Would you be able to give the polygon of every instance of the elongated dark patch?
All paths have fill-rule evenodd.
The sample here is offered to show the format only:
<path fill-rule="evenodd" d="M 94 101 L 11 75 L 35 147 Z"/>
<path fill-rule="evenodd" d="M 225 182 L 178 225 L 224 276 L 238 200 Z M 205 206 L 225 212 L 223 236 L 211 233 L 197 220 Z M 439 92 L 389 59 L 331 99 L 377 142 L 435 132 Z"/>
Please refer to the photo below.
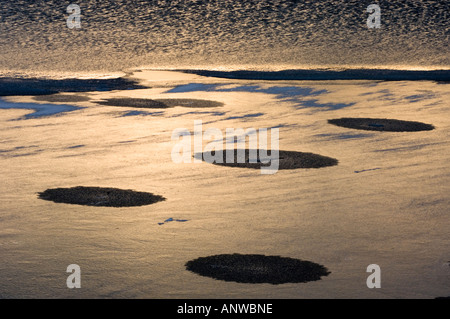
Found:
<path fill-rule="evenodd" d="M 55 94 L 51 95 L 39 95 L 33 98 L 36 101 L 43 101 L 48 102 L 63 103 L 80 102 L 89 101 L 90 99 L 89 97 L 80 95 L 71 95 L 63 94 L 65 95 L 59 94 Z"/>
<path fill-rule="evenodd" d="M 237 282 L 242 283 L 268 283 L 272 284 L 295 283 L 302 283 L 320 280 L 322 276 L 327 276 L 330 272 L 322 265 L 312 262 L 287 257 L 259 255 L 253 254 L 244 255 L 238 254 L 223 254 L 206 257 L 201 257 L 186 263 L 186 269 L 200 275 L 220 280 Z"/>
<path fill-rule="evenodd" d="M 34 95 L 48 95 L 63 92 L 78 92 L 101 91 L 123 90 L 134 89 L 144 89 L 148 88 L 137 83 L 136 81 L 123 78 L 103 79 L 76 79 L 76 78 L 56 80 L 52 79 L 46 79 L 34 78 L 26 79 L 7 77 L 0 77 L 0 96 Z"/>
<path fill-rule="evenodd" d="M 430 124 L 420 123 L 422 122 L 407 121 L 392 119 L 363 118 L 341 118 L 339 119 L 332 119 L 328 120 L 328 123 L 342 127 L 362 130 L 375 131 L 405 132 L 428 131 L 433 130 L 434 126 Z"/>
<path fill-rule="evenodd" d="M 209 163 L 219 165 L 225 166 L 258 169 L 262 167 L 267 167 L 271 166 L 271 161 L 278 160 L 278 170 L 309 168 L 318 168 L 337 165 L 339 160 L 332 158 L 312 153 L 299 152 L 293 151 L 279 151 L 277 158 L 275 153 L 266 150 L 242 149 L 235 149 L 233 152 L 232 160 L 228 161 L 227 156 L 227 150 L 221 150 L 194 154 L 195 159 L 200 159 Z M 216 156 L 223 161 L 211 160 Z M 251 159 L 256 159 L 252 163 Z"/>
<path fill-rule="evenodd" d="M 106 100 L 100 101 L 97 103 L 104 105 L 122 107 L 147 108 L 165 108 L 180 107 L 199 108 L 203 108 L 218 107 L 223 106 L 223 103 L 215 101 L 194 99 L 154 99 L 132 98 L 112 98 Z"/>
<path fill-rule="evenodd" d="M 40 199 L 51 201 L 58 203 L 76 204 L 90 206 L 117 207 L 126 207 L 150 205 L 166 199 L 164 197 L 145 192 L 139 192 L 131 190 L 125 190 L 114 188 L 87 187 L 77 186 L 79 187 L 67 188 L 62 188 L 48 189 L 43 192 L 37 194 Z"/>

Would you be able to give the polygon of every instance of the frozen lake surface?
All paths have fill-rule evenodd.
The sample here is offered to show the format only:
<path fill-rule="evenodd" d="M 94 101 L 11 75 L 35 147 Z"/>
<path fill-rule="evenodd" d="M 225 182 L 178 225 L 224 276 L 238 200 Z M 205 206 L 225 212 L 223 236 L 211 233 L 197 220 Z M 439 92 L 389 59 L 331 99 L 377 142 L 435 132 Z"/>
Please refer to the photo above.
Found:
<path fill-rule="evenodd" d="M 149 88 L 59 93 L 64 103 L 36 100 L 31 96 L 6 96 L 0 101 L 0 173 L 2 177 L 0 207 L 0 298 L 6 298 L 406 298 L 432 298 L 450 295 L 450 221 L 449 217 L 450 197 L 450 113 L 448 84 L 429 81 L 320 81 L 227 79 L 175 72 L 143 70 L 129 76 Z M 194 131 L 194 120 L 203 120 L 203 129 L 216 128 L 224 132 L 228 128 L 279 128 L 280 150 L 310 152 L 338 159 L 339 165 L 317 169 L 281 170 L 272 175 L 263 175 L 257 170 L 200 163 L 174 163 L 171 158 L 173 129 L 182 128 Z M 200 276 L 185 269 L 186 262 L 205 256 L 233 253 L 275 255 L 311 261 L 325 266 L 332 273 L 318 281 L 276 285 L 227 282 Z M 50 202 L 39 199 L 37 193 L 52 188 L 77 186 L 114 187 L 158 194 L 165 197 L 165 201 L 142 207 L 92 207 Z M 433 124 L 435 130 L 418 132 L 386 132 L 355 130 L 328 124 L 327 120 L 344 117 L 387 118 Z M 150 109 L 102 105 L 97 102 L 115 98 L 156 99 L 199 99 L 220 102 L 223 106 L 207 108 L 177 107 Z M 377 263 L 381 268 L 382 289 L 368 289 L 366 267 Z M 77 263 L 81 268 L 81 289 L 68 289 L 66 267 Z"/>

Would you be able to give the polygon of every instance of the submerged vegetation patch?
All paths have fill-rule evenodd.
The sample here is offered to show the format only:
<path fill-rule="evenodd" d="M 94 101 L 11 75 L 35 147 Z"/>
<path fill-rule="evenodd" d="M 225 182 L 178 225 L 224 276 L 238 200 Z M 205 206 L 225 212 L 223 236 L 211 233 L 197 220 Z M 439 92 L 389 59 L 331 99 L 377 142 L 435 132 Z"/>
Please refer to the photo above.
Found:
<path fill-rule="evenodd" d="M 227 157 L 227 150 L 221 150 L 194 154 L 195 158 L 200 159 L 213 164 L 225 166 L 258 169 L 265 167 L 273 166 L 273 161 L 277 161 L 279 170 L 310 168 L 320 168 L 330 166 L 338 165 L 338 160 L 333 158 L 321 155 L 310 153 L 291 151 L 279 151 L 278 156 L 272 151 L 244 149 L 231 150 L 233 159 L 229 161 Z"/>
<path fill-rule="evenodd" d="M 209 277 L 220 280 L 237 282 L 242 283 L 268 283 L 272 284 L 295 283 L 302 283 L 320 280 L 322 276 L 327 276 L 330 272 L 322 265 L 312 262 L 287 257 L 259 255 L 255 254 L 222 254 L 195 259 L 186 263 L 186 269 L 200 275 Z"/>
<path fill-rule="evenodd" d="M 411 121 L 407 121 L 392 119 L 363 118 L 341 118 L 339 119 L 334 119 L 328 120 L 328 123 L 342 127 L 362 130 L 375 131 L 405 132 L 425 131 L 429 131 L 434 129 L 434 125 L 419 122 Z"/>
<path fill-rule="evenodd" d="M 114 188 L 88 187 L 76 186 L 78 187 L 48 189 L 45 191 L 37 194 L 40 199 L 61 203 L 84 205 L 89 206 L 118 207 L 126 207 L 150 205 L 165 200 L 164 197 L 145 192 L 139 192 L 131 190 L 125 190 Z"/>
<path fill-rule="evenodd" d="M 98 104 L 110 106 L 124 107 L 145 108 L 165 108 L 180 107 L 199 108 L 203 108 L 218 107 L 223 106 L 223 103 L 215 101 L 195 99 L 155 99 L 133 98 L 112 98 L 97 102 Z"/>
<path fill-rule="evenodd" d="M 71 95 L 63 94 L 65 95 L 59 94 L 53 94 L 51 95 L 39 95 L 33 98 L 36 101 L 42 101 L 49 102 L 62 103 L 79 102 L 83 102 L 88 101 L 91 99 L 89 97 L 81 95 Z"/>

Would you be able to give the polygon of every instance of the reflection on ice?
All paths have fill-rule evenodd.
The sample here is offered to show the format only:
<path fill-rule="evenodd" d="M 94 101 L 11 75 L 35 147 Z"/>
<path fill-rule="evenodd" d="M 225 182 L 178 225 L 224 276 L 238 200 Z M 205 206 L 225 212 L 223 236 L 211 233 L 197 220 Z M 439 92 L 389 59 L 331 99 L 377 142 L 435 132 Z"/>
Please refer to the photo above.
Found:
<path fill-rule="evenodd" d="M 336 110 L 354 105 L 354 103 L 328 103 L 324 104 L 320 103 L 318 99 L 304 99 L 313 96 L 318 96 L 329 92 L 326 90 L 316 90 L 310 87 L 292 86 L 272 86 L 265 88 L 258 85 L 234 85 L 216 84 L 188 83 L 190 84 L 181 85 L 167 91 L 166 93 L 178 93 L 201 92 L 237 92 L 260 93 L 272 95 L 275 95 L 276 98 L 287 102 L 291 102 L 295 104 L 297 108 L 321 108 L 327 110 Z"/>
<path fill-rule="evenodd" d="M 34 112 L 24 116 L 25 119 L 28 119 L 55 115 L 60 113 L 69 112 L 77 110 L 82 109 L 82 107 L 60 104 L 62 105 L 50 104 L 46 104 L 24 103 L 13 103 L 0 100 L 0 109 L 19 109 L 34 110 Z"/>

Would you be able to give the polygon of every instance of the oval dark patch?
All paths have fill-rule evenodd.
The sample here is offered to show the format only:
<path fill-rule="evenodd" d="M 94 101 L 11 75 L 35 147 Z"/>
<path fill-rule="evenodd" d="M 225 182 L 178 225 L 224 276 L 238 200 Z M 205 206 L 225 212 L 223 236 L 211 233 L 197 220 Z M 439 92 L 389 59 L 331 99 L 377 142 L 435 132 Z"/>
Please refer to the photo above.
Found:
<path fill-rule="evenodd" d="M 365 118 L 342 118 L 338 119 L 334 119 L 328 120 L 328 123 L 342 127 L 362 130 L 377 131 L 404 132 L 427 131 L 435 129 L 433 125 L 419 122 L 398 120 L 394 119 L 387 119 Z"/>
<path fill-rule="evenodd" d="M 249 168 L 258 169 L 262 167 L 268 167 L 272 164 L 270 162 L 271 152 L 269 151 L 263 150 L 263 155 L 268 154 L 268 156 L 261 156 L 261 150 L 235 149 L 233 155 L 233 161 L 227 162 L 227 150 L 213 151 L 210 153 L 213 158 L 218 151 L 217 157 L 224 159 L 221 164 L 219 159 L 218 161 L 209 159 L 209 152 L 199 153 L 194 154 L 195 158 L 200 159 L 209 163 L 224 166 Z M 318 168 L 337 165 L 339 160 L 332 158 L 312 153 L 308 153 L 292 151 L 279 151 L 278 158 L 278 170 L 308 168 Z M 256 153 L 256 161 L 251 162 L 250 159 L 255 157 Z"/>
<path fill-rule="evenodd" d="M 128 207 L 149 205 L 161 201 L 165 201 L 164 197 L 150 193 L 142 192 L 138 192 L 131 190 L 125 190 L 113 188 L 87 187 L 77 186 L 79 187 L 67 188 L 62 188 L 48 189 L 43 192 L 37 194 L 40 199 L 51 201 L 58 203 L 76 204 L 90 206 L 115 207 Z"/>
<path fill-rule="evenodd" d="M 207 100 L 191 99 L 154 99 L 132 98 L 112 98 L 103 101 L 99 101 L 98 104 L 121 107 L 149 108 L 168 108 L 180 106 L 180 107 L 199 108 L 218 107 L 223 106 L 223 103 L 214 101 Z"/>
<path fill-rule="evenodd" d="M 272 284 L 295 283 L 301 283 L 320 280 L 322 276 L 327 276 L 330 272 L 323 266 L 313 262 L 300 260 L 287 257 L 259 255 L 253 254 L 246 255 L 236 254 L 223 254 L 212 256 L 199 258 L 186 263 L 186 269 L 200 275 L 209 277 L 220 280 L 237 282 L 242 283 L 268 283 Z"/>

